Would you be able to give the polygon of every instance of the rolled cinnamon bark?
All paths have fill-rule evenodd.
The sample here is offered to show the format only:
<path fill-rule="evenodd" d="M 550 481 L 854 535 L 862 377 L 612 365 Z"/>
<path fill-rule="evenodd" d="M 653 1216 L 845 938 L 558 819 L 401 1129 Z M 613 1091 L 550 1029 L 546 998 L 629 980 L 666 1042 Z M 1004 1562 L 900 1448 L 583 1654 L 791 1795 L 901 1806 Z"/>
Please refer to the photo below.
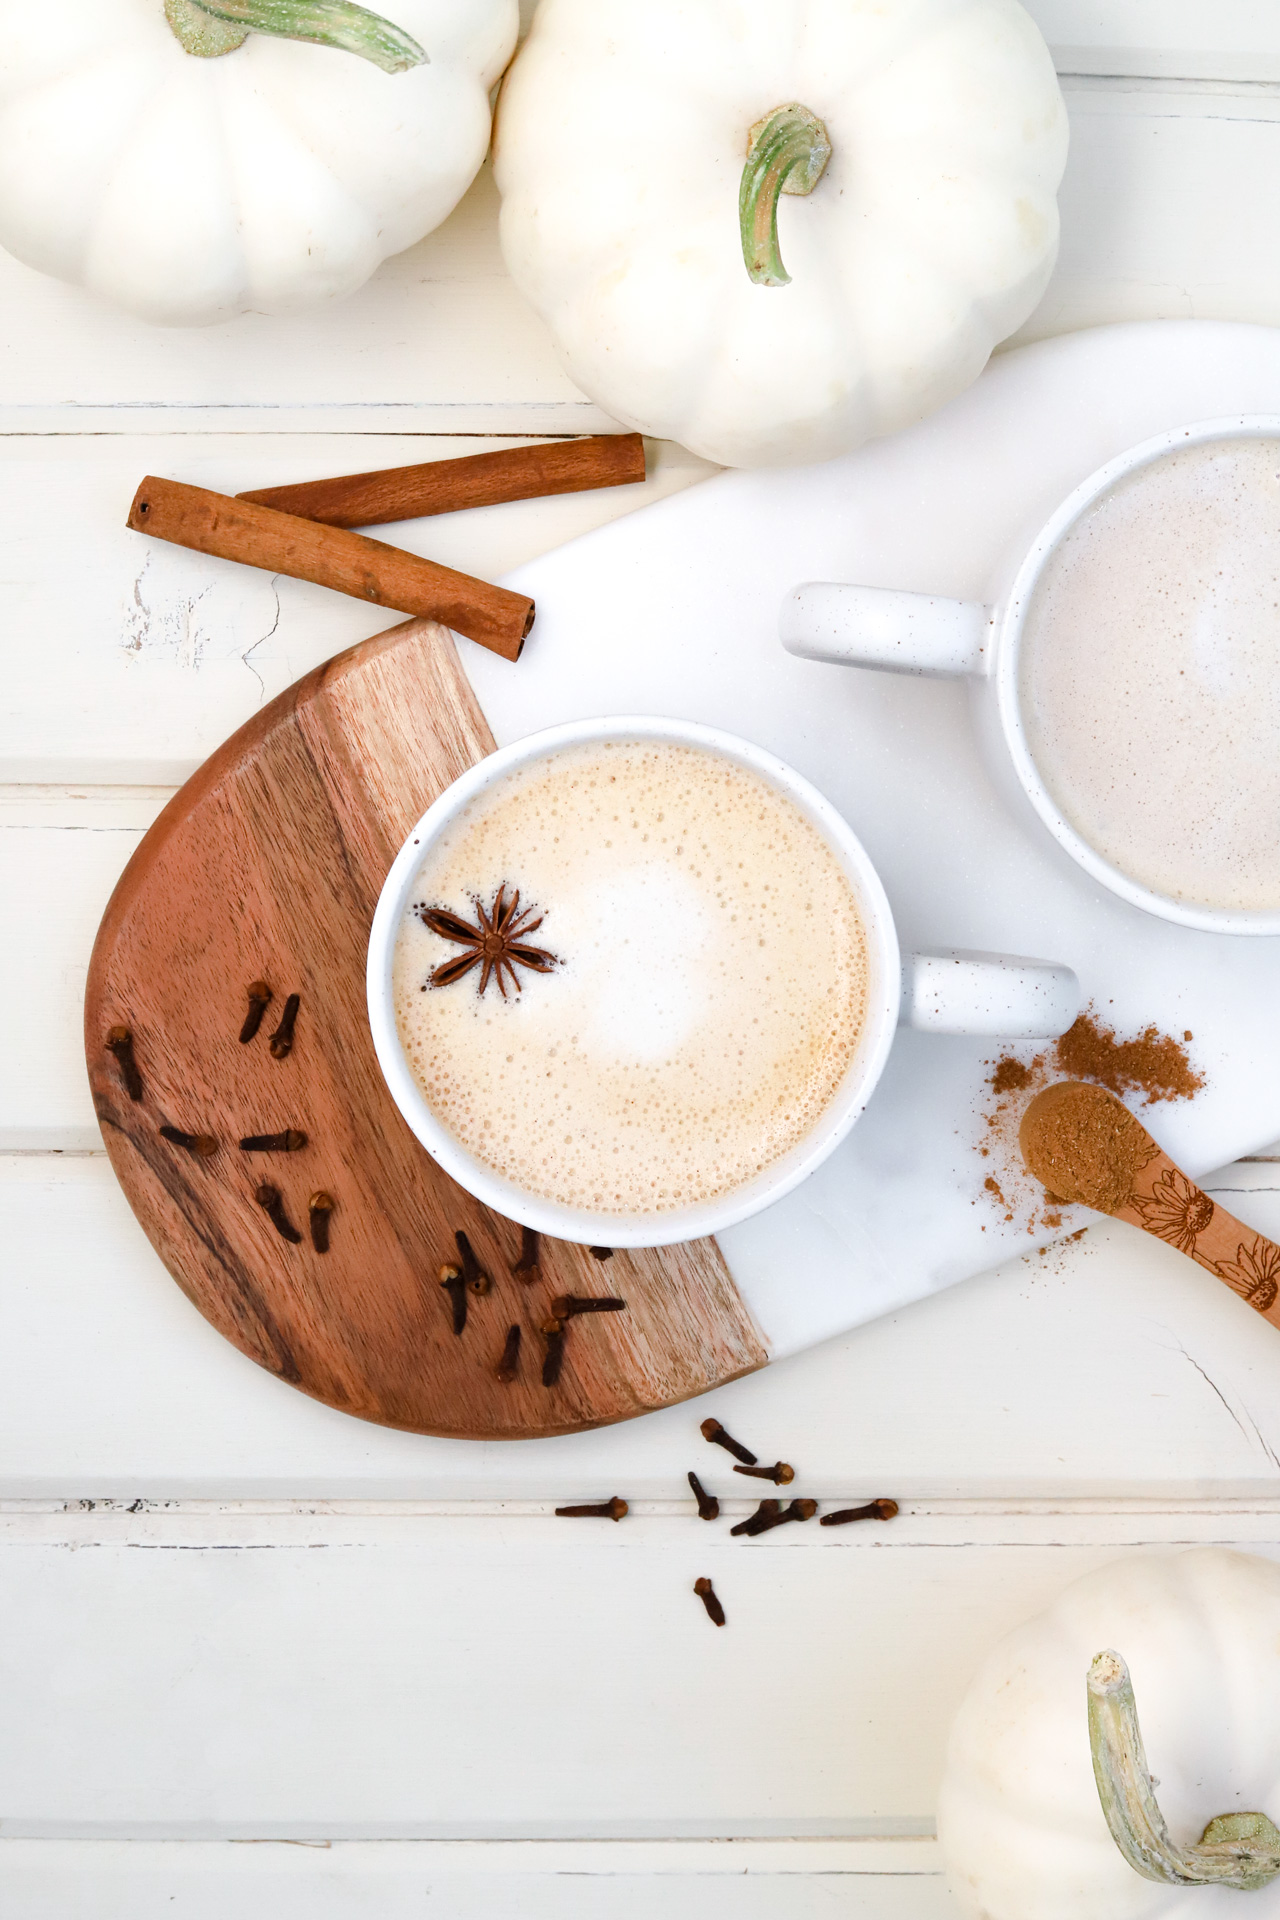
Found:
<path fill-rule="evenodd" d="M 359 534 L 181 483 L 147 476 L 138 488 L 127 521 L 130 528 L 187 548 L 318 584 L 402 613 L 434 619 L 508 659 L 517 660 L 534 619 L 534 601 Z"/>
<path fill-rule="evenodd" d="M 352 528 L 530 498 L 642 482 L 646 476 L 643 436 L 631 433 L 555 442 L 241 493 L 236 498 L 337 527 Z"/>

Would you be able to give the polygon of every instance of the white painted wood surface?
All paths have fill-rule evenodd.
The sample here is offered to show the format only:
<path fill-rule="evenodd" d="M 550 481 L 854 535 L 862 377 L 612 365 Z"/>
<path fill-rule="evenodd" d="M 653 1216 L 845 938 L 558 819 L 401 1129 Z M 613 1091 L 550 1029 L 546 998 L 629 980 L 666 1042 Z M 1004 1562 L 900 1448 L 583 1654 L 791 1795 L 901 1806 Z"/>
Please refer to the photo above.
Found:
<path fill-rule="evenodd" d="M 695 1434 L 701 1403 L 592 1436 L 480 1449 L 367 1428 L 293 1394 L 226 1347 L 180 1298 L 133 1221 L 98 1150 L 79 1059 L 79 1000 L 91 934 L 115 875 L 176 780 L 263 696 L 378 621 L 354 605 L 209 565 L 186 599 L 157 556 L 145 570 L 121 524 L 134 483 L 147 468 L 239 487 L 610 424 L 564 380 L 546 337 L 501 273 L 487 176 L 444 228 L 331 315 L 157 335 L 0 256 L 0 895 L 9 905 L 0 963 L 8 1025 L 0 1093 L 0 1910 L 17 1920 L 446 1914 L 459 1920 L 628 1920 L 664 1907 L 703 1920 L 940 1920 L 952 1912 L 928 1834 L 948 1713 L 989 1642 L 1075 1574 L 1130 1546 L 1218 1539 L 1273 1553 L 1280 1539 L 1280 1346 L 1243 1305 L 1171 1252 L 1110 1225 L 1055 1255 L 1029 1258 L 714 1396 L 721 1418 L 790 1460 L 816 1497 L 895 1494 L 905 1510 L 894 1525 L 742 1542 L 694 1521 L 682 1478 L 693 1465 L 727 1496 L 744 1486 Z M 1024 339 L 1116 318 L 1202 316 L 1280 323 L 1280 14 L 1263 0 L 1033 0 L 1065 83 L 1073 128 L 1060 267 Z M 634 504 L 620 493 L 455 516 L 396 535 L 445 561 L 495 574 Z M 1280 1233 L 1280 1159 L 1218 1175 L 1241 1216 Z M 556 1521 L 555 1501 L 620 1491 L 637 1504 L 620 1528 Z M 705 468 L 666 448 L 644 498 L 696 481 Z M 717 1634 L 688 1588 L 713 1573 L 731 1622 Z"/>

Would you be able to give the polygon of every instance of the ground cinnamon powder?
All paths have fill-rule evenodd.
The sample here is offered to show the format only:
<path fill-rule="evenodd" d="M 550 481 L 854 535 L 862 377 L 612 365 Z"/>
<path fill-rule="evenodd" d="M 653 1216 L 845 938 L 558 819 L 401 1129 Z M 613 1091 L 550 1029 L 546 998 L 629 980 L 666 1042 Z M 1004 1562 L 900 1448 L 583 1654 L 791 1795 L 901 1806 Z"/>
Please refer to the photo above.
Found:
<path fill-rule="evenodd" d="M 1023 1116 L 1018 1136 L 1027 1166 L 1051 1193 L 1069 1202 L 1085 1204 L 1105 1213 L 1115 1213 L 1131 1198 L 1136 1172 L 1152 1158 L 1151 1137 L 1123 1103 L 1100 1087 L 1063 1081 L 1037 1094 Z"/>
<path fill-rule="evenodd" d="M 1150 1026 L 1135 1040 L 1123 1041 L 1086 1011 L 1055 1044 L 1054 1057 L 1057 1068 L 1066 1078 L 1094 1080 L 1116 1095 L 1140 1089 L 1148 1103 L 1192 1097 L 1204 1084 L 1204 1078 L 1191 1067 L 1184 1044 Z M 1194 1037 L 1186 1031 L 1184 1042 Z"/>
<path fill-rule="evenodd" d="M 993 1166 L 983 1182 L 982 1199 L 999 1207 L 1005 1223 L 1023 1222 L 1029 1235 L 1043 1229 L 1054 1231 L 1062 1225 L 1060 1207 L 1068 1197 L 1050 1183 L 1047 1193 L 1028 1175 L 1019 1146 L 1019 1126 L 1030 1101 L 1040 1090 L 1059 1080 L 1093 1081 L 1116 1095 L 1140 1093 L 1147 1104 L 1191 1098 L 1204 1084 L 1204 1076 L 1193 1067 L 1187 1049 L 1194 1036 L 1185 1030 L 1180 1040 L 1151 1026 L 1131 1038 L 1123 1038 L 1090 1006 L 1063 1037 L 1028 1061 L 1010 1053 L 991 1061 L 988 1083 L 994 1099 L 986 1113 L 977 1152 Z"/>

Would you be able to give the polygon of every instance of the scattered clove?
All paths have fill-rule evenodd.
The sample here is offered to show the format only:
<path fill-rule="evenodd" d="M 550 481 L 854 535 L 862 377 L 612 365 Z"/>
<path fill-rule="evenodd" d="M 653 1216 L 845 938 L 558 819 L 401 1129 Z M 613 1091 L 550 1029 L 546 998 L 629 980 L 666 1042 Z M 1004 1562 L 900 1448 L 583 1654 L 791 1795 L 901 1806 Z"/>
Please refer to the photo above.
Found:
<path fill-rule="evenodd" d="M 257 980 L 249 984 L 247 991 L 249 1007 L 239 1035 L 240 1044 L 247 1044 L 255 1038 L 261 1025 L 264 1014 L 273 997 L 271 987 L 264 980 Z"/>
<path fill-rule="evenodd" d="M 114 1025 L 108 1031 L 104 1045 L 116 1058 L 126 1090 L 132 1102 L 141 1102 L 144 1097 L 143 1081 L 134 1056 L 132 1032 L 125 1025 Z"/>
<path fill-rule="evenodd" d="M 508 1330 L 502 1354 L 496 1370 L 496 1379 L 504 1384 L 514 1381 L 517 1375 L 522 1336 L 522 1330 L 520 1324 L 512 1324 Z"/>
<path fill-rule="evenodd" d="M 741 1532 L 753 1537 L 793 1521 L 806 1522 L 813 1517 L 817 1510 L 817 1502 L 811 1499 L 793 1499 L 786 1509 L 770 1513 L 763 1512 L 766 1506 L 779 1503 L 762 1503 L 761 1509 L 746 1522 L 731 1530 L 734 1534 Z"/>
<path fill-rule="evenodd" d="M 467 1288 L 465 1280 L 459 1268 L 452 1265 L 441 1266 L 439 1274 L 439 1284 L 449 1295 L 452 1308 L 452 1325 L 455 1336 L 460 1336 L 465 1329 L 467 1318 Z"/>
<path fill-rule="evenodd" d="M 529 1283 L 538 1277 L 539 1267 L 539 1235 L 537 1231 L 527 1226 L 521 1226 L 521 1249 L 519 1258 L 511 1270 Z"/>
<path fill-rule="evenodd" d="M 870 1519 L 888 1521 L 899 1513 L 898 1503 L 891 1499 L 879 1498 L 857 1507 L 841 1509 L 822 1517 L 820 1524 L 824 1526 L 837 1526 Z"/>
<path fill-rule="evenodd" d="M 608 1247 L 598 1246 L 591 1246 L 588 1250 L 593 1258 L 599 1262 L 604 1262 L 612 1259 L 614 1250 Z"/>
<path fill-rule="evenodd" d="M 627 1502 L 616 1495 L 604 1503 L 572 1505 L 555 1509 L 557 1517 L 591 1517 L 608 1518 L 616 1522 L 621 1520 L 629 1511 Z"/>
<path fill-rule="evenodd" d="M 781 1502 L 775 1498 L 766 1498 L 760 1502 L 754 1513 L 730 1529 L 731 1536 L 752 1535 L 763 1530 L 775 1523 L 781 1512 Z"/>
<path fill-rule="evenodd" d="M 695 1472 L 690 1471 L 687 1478 L 698 1505 L 699 1517 L 705 1521 L 712 1521 L 719 1516 L 720 1508 L 718 1498 L 707 1493 Z"/>
<path fill-rule="evenodd" d="M 284 1006 L 280 1024 L 271 1037 L 269 1045 L 272 1057 L 279 1060 L 285 1059 L 292 1050 L 296 1020 L 300 1005 L 300 994 L 289 994 Z"/>
<path fill-rule="evenodd" d="M 554 1387 L 559 1381 L 563 1361 L 564 1339 L 564 1328 L 560 1321 L 552 1321 L 544 1325 L 547 1341 L 541 1375 L 542 1385 L 547 1388 Z"/>
<path fill-rule="evenodd" d="M 247 1152 L 294 1152 L 302 1150 L 308 1143 L 308 1135 L 299 1129 L 289 1128 L 283 1132 L 253 1135 L 242 1138 L 239 1143 L 240 1149 Z"/>
<path fill-rule="evenodd" d="M 712 1581 L 706 1577 L 701 1577 L 695 1581 L 693 1590 L 702 1600 L 708 1616 L 716 1626 L 726 1625 L 726 1617 L 722 1605 L 714 1591 Z"/>
<path fill-rule="evenodd" d="M 465 1232 L 459 1230 L 454 1233 L 461 1264 L 462 1276 L 469 1290 L 478 1296 L 486 1295 L 491 1289 L 491 1277 L 482 1269 Z"/>
<path fill-rule="evenodd" d="M 700 1431 L 705 1439 L 726 1449 L 739 1460 L 750 1466 L 757 1465 L 758 1456 L 730 1436 L 720 1422 L 712 1417 L 701 1422 Z"/>
<path fill-rule="evenodd" d="M 335 1202 L 328 1192 L 321 1190 L 312 1194 L 309 1203 L 309 1222 L 311 1238 L 314 1250 L 323 1254 L 330 1251 L 330 1217 L 335 1209 Z"/>
<path fill-rule="evenodd" d="M 190 1133 L 164 1123 L 159 1129 L 161 1136 L 172 1143 L 185 1149 L 200 1158 L 208 1158 L 217 1152 L 218 1142 L 214 1136 Z"/>
<path fill-rule="evenodd" d="M 763 1467 L 756 1465 L 736 1465 L 733 1470 L 745 1476 L 771 1481 L 776 1485 L 788 1485 L 794 1480 L 794 1468 L 787 1463 L 779 1461 L 771 1467 Z"/>
<path fill-rule="evenodd" d="M 554 1315 L 562 1320 L 584 1314 L 609 1313 L 626 1310 L 626 1302 L 616 1297 L 592 1297 L 561 1295 L 552 1300 L 551 1310 Z"/>
<path fill-rule="evenodd" d="M 279 1234 L 291 1244 L 300 1244 L 301 1236 L 289 1219 L 284 1209 L 283 1200 L 279 1189 L 271 1185 L 265 1184 L 258 1187 L 254 1196 L 257 1203 L 266 1213 Z"/>

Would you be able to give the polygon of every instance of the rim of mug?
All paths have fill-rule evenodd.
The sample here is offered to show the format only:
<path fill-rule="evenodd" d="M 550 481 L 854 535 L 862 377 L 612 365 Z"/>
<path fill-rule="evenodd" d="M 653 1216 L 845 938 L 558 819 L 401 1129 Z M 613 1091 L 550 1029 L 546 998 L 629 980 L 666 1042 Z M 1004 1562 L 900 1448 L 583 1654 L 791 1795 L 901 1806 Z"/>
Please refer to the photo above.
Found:
<path fill-rule="evenodd" d="M 1079 866 L 1112 892 L 1151 915 L 1197 930 L 1238 935 L 1280 936 L 1280 909 L 1228 909 L 1179 899 L 1145 886 L 1097 851 L 1068 820 L 1050 794 L 1027 743 L 1019 684 L 1020 653 L 1027 612 L 1047 561 L 1088 509 L 1124 478 L 1182 446 L 1221 440 L 1280 437 L 1280 414 L 1229 415 L 1190 423 L 1151 437 L 1111 460 L 1079 484 L 1052 514 L 1028 549 L 1001 609 L 995 673 L 998 705 L 1005 740 L 1021 785 L 1043 823 Z"/>
<path fill-rule="evenodd" d="M 366 975 L 369 1020 L 377 1061 L 396 1106 L 417 1139 L 452 1178 L 497 1213 L 556 1239 L 618 1248 L 665 1247 L 719 1232 L 765 1209 L 801 1183 L 840 1144 L 864 1110 L 883 1071 L 895 1033 L 901 996 L 901 962 L 895 924 L 882 883 L 858 836 L 822 793 L 785 762 L 751 742 L 714 727 L 665 717 L 624 715 L 576 720 L 536 732 L 486 757 L 454 781 L 411 828 L 383 883 L 370 931 Z M 838 857 L 855 894 L 868 945 L 867 1013 L 853 1060 L 819 1120 L 791 1151 L 750 1181 L 707 1202 L 661 1214 L 619 1215 L 591 1212 L 527 1193 L 477 1160 L 435 1116 L 407 1063 L 395 1019 L 391 976 L 396 937 L 422 862 L 439 836 L 474 800 L 512 771 L 567 748 L 620 738 L 651 739 L 704 748 L 755 772 L 797 804 Z"/>

